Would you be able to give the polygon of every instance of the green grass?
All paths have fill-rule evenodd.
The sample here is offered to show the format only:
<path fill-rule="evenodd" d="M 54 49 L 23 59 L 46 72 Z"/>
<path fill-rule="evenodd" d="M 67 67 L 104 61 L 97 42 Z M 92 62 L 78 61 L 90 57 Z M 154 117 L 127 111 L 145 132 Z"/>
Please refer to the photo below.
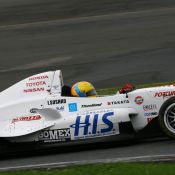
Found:
<path fill-rule="evenodd" d="M 171 82 L 156 83 L 145 84 L 137 85 L 138 84 L 135 85 L 136 89 L 142 88 L 153 87 L 162 86 L 166 85 L 175 84 L 175 81 L 169 81 Z M 115 94 L 118 90 L 122 88 L 123 87 L 112 87 L 114 88 L 101 89 L 97 90 L 97 93 L 100 95 L 110 95 Z"/>
<path fill-rule="evenodd" d="M 10 172 L 6 172 L 0 173 L 0 174 L 5 175 L 173 175 L 174 173 L 175 167 L 175 163 L 113 163 L 109 164 L 105 164 L 87 165 L 75 166 L 67 168 L 56 169 L 50 170 L 36 170 L 22 171 Z"/>

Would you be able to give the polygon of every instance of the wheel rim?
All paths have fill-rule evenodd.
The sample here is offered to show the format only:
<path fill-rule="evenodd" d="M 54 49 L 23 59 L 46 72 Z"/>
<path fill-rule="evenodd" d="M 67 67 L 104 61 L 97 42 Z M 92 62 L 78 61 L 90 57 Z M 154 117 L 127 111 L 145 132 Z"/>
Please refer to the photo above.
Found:
<path fill-rule="evenodd" d="M 172 132 L 175 133 L 175 103 L 173 103 L 173 104 L 169 106 L 166 110 L 164 114 L 164 122 L 167 129 Z"/>

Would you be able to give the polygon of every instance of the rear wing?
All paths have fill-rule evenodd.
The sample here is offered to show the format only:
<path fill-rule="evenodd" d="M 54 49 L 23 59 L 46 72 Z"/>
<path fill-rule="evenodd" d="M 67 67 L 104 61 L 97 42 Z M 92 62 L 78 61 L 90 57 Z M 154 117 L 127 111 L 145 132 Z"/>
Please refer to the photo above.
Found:
<path fill-rule="evenodd" d="M 0 105 L 1 105 L 12 102 L 19 99 L 26 98 L 30 97 L 30 98 L 38 96 L 46 96 L 50 94 L 56 94 L 61 96 L 61 91 L 63 84 L 63 80 L 61 70 L 56 70 L 58 71 L 51 71 L 38 74 L 31 76 L 17 83 L 5 90 L 0 93 Z"/>

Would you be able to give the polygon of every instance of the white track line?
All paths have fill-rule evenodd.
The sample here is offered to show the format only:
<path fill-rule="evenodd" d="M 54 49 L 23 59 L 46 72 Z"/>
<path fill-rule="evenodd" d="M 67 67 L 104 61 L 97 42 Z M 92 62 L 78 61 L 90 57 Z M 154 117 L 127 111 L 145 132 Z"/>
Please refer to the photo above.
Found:
<path fill-rule="evenodd" d="M 40 164 L 23 165 L 21 166 L 12 166 L 0 168 L 0 171 L 8 171 L 17 170 L 34 169 L 42 169 L 59 168 L 71 166 L 76 165 L 94 164 L 99 163 L 107 163 L 124 162 L 151 162 L 166 161 L 170 161 L 175 160 L 175 154 L 169 155 L 151 155 L 143 156 L 129 157 L 121 158 L 105 159 L 87 160 L 79 161 L 61 162 L 46 163 Z"/>
<path fill-rule="evenodd" d="M 38 25 L 53 24 L 57 23 L 62 24 L 74 23 L 81 22 L 86 22 L 99 20 L 103 20 L 104 18 L 120 16 L 137 15 L 154 13 L 160 13 L 167 12 L 171 13 L 172 11 L 174 14 L 175 7 L 167 7 L 163 8 L 147 10 L 133 11 L 127 12 L 115 13 L 100 15 L 91 16 L 83 17 L 69 18 L 65 19 L 47 20 L 40 21 L 34 22 L 23 23 L 15 24 L 4 25 L 0 26 L 0 29 L 9 28 L 14 28 L 27 27 L 31 25 Z"/>

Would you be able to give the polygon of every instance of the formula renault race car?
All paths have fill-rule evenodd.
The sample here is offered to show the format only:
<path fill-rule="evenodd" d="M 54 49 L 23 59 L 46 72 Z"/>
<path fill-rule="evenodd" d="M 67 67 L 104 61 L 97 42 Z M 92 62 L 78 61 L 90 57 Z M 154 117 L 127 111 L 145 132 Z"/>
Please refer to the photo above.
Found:
<path fill-rule="evenodd" d="M 26 142 L 56 143 L 66 142 L 70 142 L 82 140 L 102 138 L 109 136 L 119 136 L 122 132 L 122 127 L 126 123 L 130 123 L 133 129 L 133 133 L 139 132 L 149 125 L 154 118 L 158 118 L 159 123 L 163 131 L 170 137 L 174 139 L 175 135 L 175 89 L 174 85 L 164 86 L 151 88 L 147 88 L 135 90 L 126 94 L 118 94 L 107 96 L 101 96 L 92 98 L 84 97 L 77 97 L 65 96 L 62 94 L 63 82 L 61 70 L 56 70 L 39 74 L 26 78 L 0 93 L 0 138 L 13 143 Z"/>

